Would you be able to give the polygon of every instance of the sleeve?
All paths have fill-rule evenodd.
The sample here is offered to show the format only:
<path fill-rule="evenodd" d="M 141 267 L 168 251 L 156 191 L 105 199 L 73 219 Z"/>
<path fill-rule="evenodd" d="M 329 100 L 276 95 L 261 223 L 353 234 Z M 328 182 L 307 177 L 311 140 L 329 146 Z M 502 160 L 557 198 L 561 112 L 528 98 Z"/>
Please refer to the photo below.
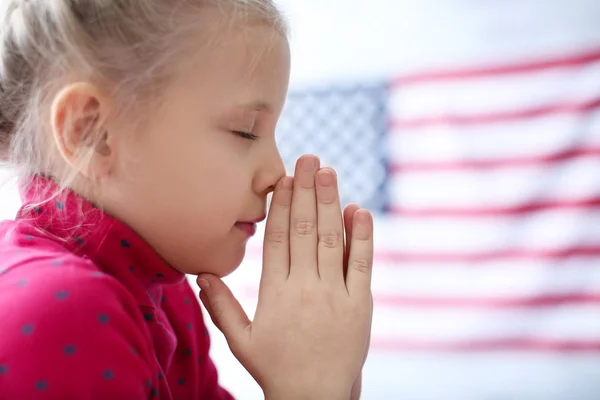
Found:
<path fill-rule="evenodd" d="M 136 313 L 137 304 L 121 284 L 111 277 L 87 270 L 79 271 L 73 268 L 40 268 L 27 268 L 27 276 L 15 273 L 3 278 L 0 287 L 0 400 L 37 399 L 146 399 L 155 390 L 148 342 L 139 326 L 143 326 Z"/>
<path fill-rule="evenodd" d="M 203 394 L 201 399 L 220 400 L 234 400 L 233 396 L 219 384 L 219 379 L 217 369 L 213 361 L 210 356 L 210 336 L 207 328 L 204 322 L 204 317 L 199 306 L 196 311 L 201 322 L 200 327 L 201 333 L 197 335 L 198 341 L 199 342 L 198 346 L 200 350 L 200 357 L 206 361 L 201 364 L 200 374 L 203 378 L 204 382 Z"/>
<path fill-rule="evenodd" d="M 217 369 L 210 356 L 210 338 L 197 297 L 189 283 L 186 281 L 178 285 L 174 285 L 165 289 L 163 308 L 167 311 L 171 323 L 179 333 L 178 338 L 179 345 L 183 348 L 178 353 L 180 357 L 173 370 L 183 376 L 189 377 L 198 384 L 194 392 L 197 400 L 233 400 L 234 398 L 229 392 L 220 385 Z M 173 384 L 173 390 L 174 398 L 183 398 L 185 392 L 179 392 L 179 385 Z M 185 347 L 194 350 L 187 353 Z M 181 367 L 181 371 L 176 370 Z"/>

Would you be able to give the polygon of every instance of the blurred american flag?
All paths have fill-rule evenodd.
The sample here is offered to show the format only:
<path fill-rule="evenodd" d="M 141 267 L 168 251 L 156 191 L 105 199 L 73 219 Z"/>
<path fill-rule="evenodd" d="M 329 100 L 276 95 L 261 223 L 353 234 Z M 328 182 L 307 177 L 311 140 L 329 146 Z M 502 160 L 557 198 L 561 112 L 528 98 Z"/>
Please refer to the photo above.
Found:
<path fill-rule="evenodd" d="M 459 351 L 505 350 L 570 352 L 579 351 L 600 353 L 600 116 L 600 49 L 514 63 L 429 72 L 398 78 L 392 96 L 391 147 L 392 151 L 391 204 L 399 228 L 392 251 L 381 255 L 398 267 L 394 292 L 398 293 L 398 283 L 406 287 L 400 295 L 382 296 L 380 304 L 404 310 L 427 309 L 429 325 L 417 331 L 394 330 L 394 338 L 387 343 L 400 349 L 425 348 Z M 454 314 L 452 326 L 438 326 L 437 322 L 450 312 Z"/>

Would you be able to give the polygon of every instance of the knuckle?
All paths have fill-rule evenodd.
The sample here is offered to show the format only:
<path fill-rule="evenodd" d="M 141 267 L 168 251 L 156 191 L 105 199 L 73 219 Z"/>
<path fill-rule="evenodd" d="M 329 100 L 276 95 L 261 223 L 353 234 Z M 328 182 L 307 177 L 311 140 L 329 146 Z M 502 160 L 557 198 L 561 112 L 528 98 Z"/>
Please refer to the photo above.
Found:
<path fill-rule="evenodd" d="M 326 193 L 328 194 L 319 193 L 318 199 L 321 204 L 327 205 L 331 205 L 335 203 L 336 203 L 337 198 L 335 194 L 336 193 L 332 194 Z"/>
<path fill-rule="evenodd" d="M 319 233 L 319 241 L 324 247 L 329 248 L 336 248 L 341 246 L 343 241 L 342 233 L 340 231 L 330 230 L 332 231 L 327 231 Z"/>
<path fill-rule="evenodd" d="M 297 183 L 299 188 L 304 189 L 310 190 L 314 190 L 315 186 L 314 181 L 314 177 L 306 177 L 306 179 L 298 179 Z"/>
<path fill-rule="evenodd" d="M 306 236 L 311 234 L 314 232 L 316 225 L 315 219 L 309 218 L 296 218 L 294 221 L 294 231 L 296 235 L 301 236 Z"/>
<path fill-rule="evenodd" d="M 362 273 L 369 273 L 372 267 L 372 264 L 370 260 L 363 258 L 356 258 L 358 259 L 353 259 L 350 264 L 351 264 L 351 268 L 356 271 Z"/>
<path fill-rule="evenodd" d="M 288 236 L 286 232 L 282 230 L 274 230 L 270 231 L 266 231 L 266 241 L 271 244 L 274 245 L 279 246 L 285 244 L 288 239 Z"/>

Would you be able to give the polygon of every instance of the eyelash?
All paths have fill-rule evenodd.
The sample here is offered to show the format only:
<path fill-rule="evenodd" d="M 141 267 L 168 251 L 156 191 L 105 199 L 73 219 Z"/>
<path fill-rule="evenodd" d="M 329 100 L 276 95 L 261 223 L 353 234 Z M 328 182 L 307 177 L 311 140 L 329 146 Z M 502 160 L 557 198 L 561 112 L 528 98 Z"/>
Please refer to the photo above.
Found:
<path fill-rule="evenodd" d="M 249 140 L 258 140 L 258 136 L 251 133 L 244 132 L 240 131 L 233 131 L 234 134 L 242 138 Z"/>

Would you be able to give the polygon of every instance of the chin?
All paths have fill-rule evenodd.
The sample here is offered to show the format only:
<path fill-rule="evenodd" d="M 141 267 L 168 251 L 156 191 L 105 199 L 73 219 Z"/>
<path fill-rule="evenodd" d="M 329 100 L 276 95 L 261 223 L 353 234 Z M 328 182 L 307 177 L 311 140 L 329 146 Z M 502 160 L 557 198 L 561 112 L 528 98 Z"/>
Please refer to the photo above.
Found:
<path fill-rule="evenodd" d="M 220 256 L 205 257 L 199 262 L 195 264 L 195 268 L 191 268 L 187 273 L 192 275 L 211 274 L 222 278 L 227 276 L 234 272 L 241 264 L 244 258 L 245 251 L 243 251 L 238 254 L 232 252 L 226 253 L 227 257 Z"/>

